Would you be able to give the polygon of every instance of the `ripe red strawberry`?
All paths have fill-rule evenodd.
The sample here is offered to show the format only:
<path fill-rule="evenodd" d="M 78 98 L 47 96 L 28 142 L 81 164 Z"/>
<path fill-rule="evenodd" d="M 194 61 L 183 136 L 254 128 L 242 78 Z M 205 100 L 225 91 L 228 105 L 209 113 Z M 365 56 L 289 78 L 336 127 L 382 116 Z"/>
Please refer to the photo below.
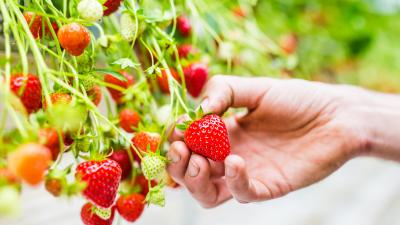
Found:
<path fill-rule="evenodd" d="M 102 97 L 102 92 L 100 86 L 97 85 L 92 88 L 92 89 L 88 91 L 88 94 L 94 104 L 97 106 L 100 104 Z"/>
<path fill-rule="evenodd" d="M 157 76 L 157 81 L 161 91 L 164 93 L 168 94 L 170 93 L 168 79 L 167 72 L 164 68 L 161 72 L 161 76 Z M 170 67 L 170 71 L 174 79 L 180 82 L 180 77 L 178 73 L 175 69 L 171 68 Z"/>
<path fill-rule="evenodd" d="M 144 132 L 139 132 L 132 138 L 132 142 L 133 144 L 137 149 L 138 150 L 143 152 L 147 152 L 148 148 L 151 152 L 156 152 L 161 140 L 160 139 L 160 135 L 156 133 Z M 140 159 L 136 152 L 132 148 L 131 150 L 135 160 L 140 163 Z"/>
<path fill-rule="evenodd" d="M 180 58 L 189 58 L 187 57 L 191 54 L 193 54 L 197 51 L 196 50 L 191 44 L 184 44 L 179 46 L 178 47 L 178 53 Z"/>
<path fill-rule="evenodd" d="M 230 144 L 227 130 L 225 125 L 221 118 L 218 115 L 212 114 L 204 117 L 191 123 L 187 129 L 184 134 L 184 140 L 189 149 L 195 153 L 202 155 L 215 161 L 223 161 L 230 153 Z"/>
<path fill-rule="evenodd" d="M 125 220 L 129 222 L 133 222 L 137 220 L 141 215 L 144 209 L 145 202 L 145 198 L 143 195 L 134 193 L 126 196 L 120 196 L 117 201 L 116 206 L 119 213 Z"/>
<path fill-rule="evenodd" d="M 28 12 L 24 12 L 23 15 L 28 25 L 29 27 L 30 25 L 30 30 L 34 38 L 36 39 L 39 37 L 42 30 L 42 17 L 32 12 L 26 11 Z"/>
<path fill-rule="evenodd" d="M 148 180 L 141 174 L 142 175 L 138 175 L 135 180 L 135 184 L 139 185 L 141 190 L 140 189 L 140 193 L 144 196 L 146 196 L 148 194 L 149 190 Z M 157 185 L 157 182 L 154 180 L 151 181 L 151 186 L 153 187 Z"/>
<path fill-rule="evenodd" d="M 286 54 L 292 54 L 296 51 L 298 43 L 298 42 L 297 38 L 295 34 L 291 33 L 292 34 L 287 34 L 283 36 L 280 40 L 280 46 Z"/>
<path fill-rule="evenodd" d="M 194 97 L 198 97 L 201 93 L 202 90 L 207 81 L 208 75 L 208 69 L 206 65 L 202 63 L 194 63 L 192 64 L 191 64 L 185 68 L 184 67 L 184 72 L 187 90 Z"/>
<path fill-rule="evenodd" d="M 60 44 L 68 53 L 74 56 L 77 56 L 81 55 L 89 44 L 91 39 L 89 31 L 83 26 L 77 23 L 72 23 L 65 25 L 60 28 L 57 34 Z"/>
<path fill-rule="evenodd" d="M 112 155 L 108 157 L 108 158 L 113 160 L 117 162 L 120 166 L 122 170 L 121 179 L 122 180 L 126 179 L 130 174 L 132 170 L 132 164 L 128 155 L 127 150 L 121 149 L 123 150 L 118 150 L 114 151 Z"/>
<path fill-rule="evenodd" d="M 124 109 L 120 112 L 119 116 L 120 120 L 120 125 L 126 132 L 130 133 L 134 132 L 134 129 L 132 128 L 137 128 L 140 121 L 140 115 L 136 111 L 129 109 Z"/>
<path fill-rule="evenodd" d="M 75 176 L 82 181 L 88 183 L 84 191 L 83 190 L 83 195 L 92 202 L 98 206 L 105 208 L 109 208 L 113 204 L 117 194 L 119 183 L 121 179 L 122 170 L 118 163 L 113 160 L 105 159 L 101 161 L 89 161 L 81 163 L 77 166 Z"/>
<path fill-rule="evenodd" d="M 15 74 L 11 76 L 10 87 L 11 91 L 18 96 L 19 96 L 28 113 L 36 112 L 38 110 L 42 107 L 42 91 L 41 84 L 39 80 L 35 75 L 29 74 L 25 76 L 22 74 Z"/>
<path fill-rule="evenodd" d="M 111 217 L 108 219 L 104 219 L 95 214 L 95 210 L 94 208 L 95 206 L 91 203 L 87 203 L 82 207 L 81 212 L 81 218 L 84 224 L 87 225 L 111 225 L 113 221 L 115 213 L 115 207 L 112 207 L 111 212 Z"/>
<path fill-rule="evenodd" d="M 190 21 L 186 17 L 181 15 L 177 19 L 177 28 L 180 33 L 183 37 L 187 37 L 191 34 L 192 28 Z"/>
<path fill-rule="evenodd" d="M 133 76 L 132 76 L 125 71 L 120 71 L 120 72 L 126 79 L 126 81 L 123 81 L 113 76 L 108 74 L 104 76 L 104 81 L 107 83 L 115 85 L 120 87 L 124 89 L 126 89 L 134 84 L 134 80 Z M 107 88 L 110 93 L 112 98 L 119 104 L 123 103 L 122 96 L 123 98 L 123 94 L 121 91 L 114 89 L 111 87 L 107 87 Z"/>
<path fill-rule="evenodd" d="M 50 99 L 53 105 L 61 104 L 65 104 L 66 105 L 70 103 L 71 103 L 72 99 L 71 95 L 64 93 L 51 93 L 50 95 Z M 45 100 L 43 103 L 43 108 L 46 109 L 47 109 L 47 104 Z"/>
<path fill-rule="evenodd" d="M 107 16 L 113 13 L 118 10 L 119 6 L 120 8 L 121 2 L 124 0 L 107 0 L 103 5 L 108 8 L 105 10 L 104 11 L 104 16 Z"/>
<path fill-rule="evenodd" d="M 48 147 L 51 152 L 53 161 L 54 160 L 57 159 L 60 149 L 60 145 L 59 138 L 57 130 L 56 130 L 52 128 L 41 128 L 43 129 L 39 129 L 38 134 L 39 142 L 43 144 L 47 147 Z"/>

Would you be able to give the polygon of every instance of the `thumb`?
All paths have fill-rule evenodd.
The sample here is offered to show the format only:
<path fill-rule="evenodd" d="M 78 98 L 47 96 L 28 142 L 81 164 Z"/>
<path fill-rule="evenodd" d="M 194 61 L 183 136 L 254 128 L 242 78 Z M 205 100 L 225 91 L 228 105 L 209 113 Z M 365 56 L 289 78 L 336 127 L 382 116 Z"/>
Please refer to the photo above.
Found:
<path fill-rule="evenodd" d="M 228 108 L 233 107 L 237 108 L 244 107 L 250 110 L 254 109 L 257 107 L 260 100 L 276 80 L 268 78 L 249 78 L 232 76 L 218 75 L 209 80 L 205 88 L 203 100 L 201 105 L 205 113 L 210 113 L 223 114 Z"/>

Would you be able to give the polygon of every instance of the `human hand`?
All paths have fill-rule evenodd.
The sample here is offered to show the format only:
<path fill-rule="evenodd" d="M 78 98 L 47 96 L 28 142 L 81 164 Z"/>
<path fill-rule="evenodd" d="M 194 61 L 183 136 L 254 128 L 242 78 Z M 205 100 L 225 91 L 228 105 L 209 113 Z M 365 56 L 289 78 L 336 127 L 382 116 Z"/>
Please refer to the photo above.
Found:
<path fill-rule="evenodd" d="M 168 167 L 168 171 L 177 182 L 186 187 L 202 206 L 207 208 L 214 207 L 233 197 L 238 201 L 244 203 L 262 201 L 282 196 L 290 192 L 317 182 L 330 174 L 351 158 L 369 150 L 370 146 L 368 129 L 364 129 L 364 122 L 368 120 L 364 105 L 370 101 L 370 93 L 362 89 L 348 86 L 333 85 L 297 80 L 280 80 L 265 78 L 243 78 L 227 76 L 216 76 L 208 82 L 205 92 L 205 96 L 202 106 L 205 111 L 220 114 L 229 108 L 247 107 L 248 113 L 243 116 L 235 116 L 225 119 L 232 147 L 230 156 L 223 162 L 214 162 L 196 154 L 192 154 L 182 140 L 182 135 L 175 135 L 168 154 L 172 162 Z"/>

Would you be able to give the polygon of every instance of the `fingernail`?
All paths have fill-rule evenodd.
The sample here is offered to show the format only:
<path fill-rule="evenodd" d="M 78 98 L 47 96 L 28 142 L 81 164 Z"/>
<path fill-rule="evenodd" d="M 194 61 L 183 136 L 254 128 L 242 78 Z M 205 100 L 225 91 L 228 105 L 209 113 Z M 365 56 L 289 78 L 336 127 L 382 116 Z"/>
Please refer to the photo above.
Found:
<path fill-rule="evenodd" d="M 192 177 L 196 177 L 197 176 L 199 172 L 199 168 L 197 164 L 193 162 L 190 162 L 189 164 L 188 171 L 188 175 Z"/>
<path fill-rule="evenodd" d="M 173 151 L 169 151 L 167 155 L 168 159 L 173 163 L 175 163 L 179 162 L 181 158 L 180 159 L 180 155 Z"/>
<path fill-rule="evenodd" d="M 225 176 L 229 178 L 233 178 L 237 175 L 237 171 L 235 167 L 229 164 L 226 164 L 226 172 Z"/>

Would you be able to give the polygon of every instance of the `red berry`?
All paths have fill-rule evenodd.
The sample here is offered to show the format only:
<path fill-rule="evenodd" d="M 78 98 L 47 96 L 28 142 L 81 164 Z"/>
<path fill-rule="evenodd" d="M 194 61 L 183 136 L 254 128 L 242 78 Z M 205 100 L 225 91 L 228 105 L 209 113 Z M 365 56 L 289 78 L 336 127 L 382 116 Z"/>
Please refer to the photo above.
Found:
<path fill-rule="evenodd" d="M 161 140 L 160 139 L 160 135 L 156 133 L 143 132 L 139 132 L 132 138 L 132 142 L 136 149 L 143 152 L 147 152 L 148 148 L 151 152 L 156 152 Z M 131 149 L 133 155 L 135 160 L 140 163 L 140 159 L 135 150 Z"/>
<path fill-rule="evenodd" d="M 121 2 L 124 0 L 107 0 L 103 5 L 108 8 L 105 11 L 104 9 L 104 14 L 102 15 L 107 16 L 113 13 L 118 10 L 119 6 L 120 8 Z"/>
<path fill-rule="evenodd" d="M 89 44 L 91 39 L 89 31 L 83 26 L 77 23 L 71 23 L 61 27 L 58 32 L 57 35 L 61 46 L 69 53 L 74 56 L 78 56 L 81 55 Z"/>
<path fill-rule="evenodd" d="M 193 97 L 197 97 L 200 95 L 203 88 L 207 81 L 208 75 L 208 70 L 206 65 L 202 63 L 194 63 L 183 69 L 185 77 L 186 85 L 188 91 Z"/>
<path fill-rule="evenodd" d="M 157 76 L 157 81 L 161 91 L 166 94 L 170 93 L 168 79 L 167 72 L 164 68 L 161 72 L 161 76 Z M 178 73 L 175 69 L 171 68 L 170 67 L 170 71 L 174 79 L 180 82 L 180 78 Z"/>
<path fill-rule="evenodd" d="M 179 16 L 177 19 L 177 28 L 180 33 L 183 37 L 188 37 L 191 33 L 192 27 L 190 21 L 184 16 Z"/>
<path fill-rule="evenodd" d="M 58 156 L 60 151 L 60 145 L 58 131 L 52 128 L 43 128 L 38 131 L 39 142 L 45 145 L 51 151 L 52 157 L 53 160 L 57 159 Z"/>
<path fill-rule="evenodd" d="M 88 95 L 89 95 L 94 105 L 95 104 L 97 107 L 100 103 L 102 98 L 102 92 L 100 86 L 97 85 L 95 86 L 89 91 L 88 90 Z"/>
<path fill-rule="evenodd" d="M 135 184 L 139 185 L 141 190 L 140 189 L 140 193 L 144 196 L 146 196 L 148 194 L 149 190 L 148 180 L 143 176 L 145 175 L 138 175 L 135 180 Z M 151 186 L 153 187 L 157 185 L 157 182 L 154 180 L 151 181 Z"/>
<path fill-rule="evenodd" d="M 291 34 L 284 35 L 280 40 L 280 45 L 283 50 L 286 54 L 292 54 L 296 51 L 298 43 L 298 41 L 296 35 L 291 33 Z"/>
<path fill-rule="evenodd" d="M 29 74 L 25 76 L 21 74 L 15 74 L 11 76 L 10 87 L 14 94 L 20 97 L 21 101 L 25 107 L 29 114 L 38 110 L 42 107 L 42 91 L 41 84 L 39 80 L 35 75 Z"/>
<path fill-rule="evenodd" d="M 42 27 L 42 17 L 32 12 L 24 12 L 23 15 L 28 25 L 29 27 L 30 25 L 30 30 L 34 38 L 36 39 L 41 35 Z"/>
<path fill-rule="evenodd" d="M 109 208 L 113 204 L 117 194 L 119 183 L 121 179 L 122 170 L 118 163 L 113 160 L 105 159 L 101 161 L 89 161 L 81 163 L 77 166 L 76 171 L 76 177 L 82 181 L 86 182 L 87 185 L 83 193 L 84 196 L 96 205 L 105 208 Z"/>
<path fill-rule="evenodd" d="M 145 202 L 145 198 L 143 195 L 139 194 L 133 194 L 125 196 L 120 196 L 117 202 L 116 206 L 119 213 L 123 218 L 129 222 L 133 222 L 137 220 L 141 215 L 144 209 Z"/>
<path fill-rule="evenodd" d="M 178 47 L 178 53 L 180 58 L 189 58 L 187 57 L 191 54 L 194 54 L 196 51 L 196 49 L 190 44 L 183 44 Z"/>
<path fill-rule="evenodd" d="M 119 116 L 120 120 L 120 125 L 125 131 L 130 133 L 134 132 L 134 129 L 132 128 L 137 128 L 140 121 L 140 116 L 136 111 L 129 109 L 124 109 L 120 112 Z"/>
<path fill-rule="evenodd" d="M 187 130 L 185 131 L 184 136 L 184 140 L 189 149 L 195 153 L 202 155 L 215 161 L 223 161 L 230 153 L 230 144 L 227 130 L 225 125 L 221 118 L 217 115 L 211 114 L 191 123 Z"/>
<path fill-rule="evenodd" d="M 126 89 L 134 84 L 134 79 L 131 75 L 124 71 L 120 71 L 120 72 L 126 79 L 126 81 L 123 81 L 109 74 L 105 75 L 104 80 L 106 83 L 121 87 L 122 89 Z M 123 98 L 123 94 L 122 92 L 111 87 L 107 87 L 107 88 L 110 93 L 112 98 L 119 104 L 123 103 L 122 96 Z"/>
<path fill-rule="evenodd" d="M 81 218 L 84 224 L 87 225 L 111 225 L 113 221 L 115 213 L 115 207 L 112 207 L 111 212 L 111 216 L 110 218 L 106 220 L 100 217 L 94 213 L 93 207 L 96 207 L 91 204 L 92 203 L 87 203 L 82 207 L 81 212 Z"/>
<path fill-rule="evenodd" d="M 113 160 L 117 162 L 120 166 L 122 170 L 121 180 L 123 180 L 127 178 L 130 174 L 132 170 L 132 164 L 128 155 L 127 150 L 121 149 L 123 150 L 120 150 L 114 151 L 112 155 L 108 157 L 108 158 Z"/>

